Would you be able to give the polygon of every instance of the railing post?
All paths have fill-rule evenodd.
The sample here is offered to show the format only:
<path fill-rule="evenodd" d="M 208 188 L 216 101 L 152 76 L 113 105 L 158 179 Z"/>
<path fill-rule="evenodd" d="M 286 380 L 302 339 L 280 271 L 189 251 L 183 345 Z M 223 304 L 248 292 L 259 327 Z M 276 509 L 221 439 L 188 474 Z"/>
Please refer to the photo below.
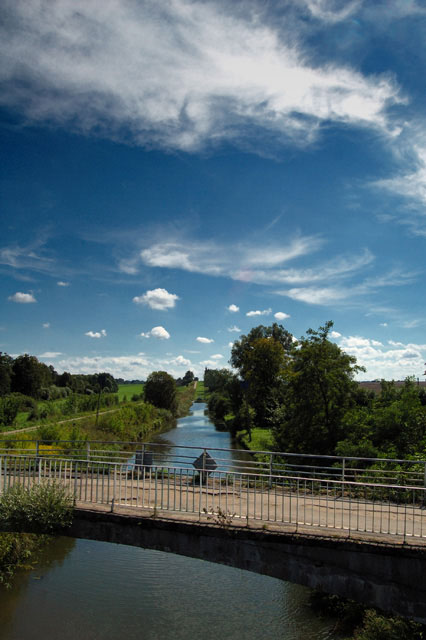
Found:
<path fill-rule="evenodd" d="M 90 442 L 88 441 L 86 441 L 86 457 L 87 461 L 90 461 Z"/>
<path fill-rule="evenodd" d="M 272 489 L 272 482 L 273 464 L 273 453 L 270 454 L 269 469 L 269 489 Z"/>
<path fill-rule="evenodd" d="M 117 465 L 115 462 L 114 467 L 113 488 L 112 508 L 113 509 L 115 499 L 116 495 L 116 491 L 117 473 Z"/>
<path fill-rule="evenodd" d="M 426 489 L 426 461 L 424 464 L 424 480 L 423 485 Z"/>

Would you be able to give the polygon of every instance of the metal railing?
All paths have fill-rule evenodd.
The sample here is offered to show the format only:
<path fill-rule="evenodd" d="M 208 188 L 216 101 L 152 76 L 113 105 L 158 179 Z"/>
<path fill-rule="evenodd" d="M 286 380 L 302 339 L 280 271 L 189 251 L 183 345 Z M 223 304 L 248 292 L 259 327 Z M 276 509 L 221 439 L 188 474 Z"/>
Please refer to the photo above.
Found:
<path fill-rule="evenodd" d="M 303 478 L 332 479 L 350 482 L 394 484 L 426 487 L 426 460 L 417 460 L 329 456 L 283 452 L 259 451 L 250 451 L 239 449 L 213 448 L 203 448 L 192 446 L 116 441 L 85 441 L 81 442 L 60 440 L 48 445 L 41 440 L 29 440 L 7 439 L 0 441 L 0 454 L 29 455 L 39 457 L 58 457 L 79 460 L 116 462 L 133 464 L 138 455 L 150 460 L 153 466 L 190 467 L 199 456 L 203 454 L 212 458 L 220 471 L 238 471 L 242 473 L 254 473 L 270 475 L 285 475 Z"/>
<path fill-rule="evenodd" d="M 257 521 L 297 527 L 312 527 L 378 535 L 426 538 L 425 487 L 375 483 L 362 483 L 345 480 L 286 474 L 269 474 L 246 471 L 213 469 L 209 470 L 208 464 L 198 470 L 191 466 L 149 465 L 124 462 L 34 456 L 0 455 L 0 493 L 17 484 L 30 488 L 34 483 L 57 482 L 66 487 L 77 503 L 86 503 L 110 505 L 111 509 L 121 506 L 199 515 L 226 526 L 234 522 Z"/>

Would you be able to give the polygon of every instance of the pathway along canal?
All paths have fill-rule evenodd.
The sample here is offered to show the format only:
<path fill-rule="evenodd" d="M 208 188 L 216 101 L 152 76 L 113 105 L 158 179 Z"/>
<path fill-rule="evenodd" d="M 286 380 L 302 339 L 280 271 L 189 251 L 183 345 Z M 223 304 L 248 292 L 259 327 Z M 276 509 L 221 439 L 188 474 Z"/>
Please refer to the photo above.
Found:
<path fill-rule="evenodd" d="M 58 640 L 74 640 L 78 637 L 84 640 L 188 640 L 193 638 L 239 640 L 328 640 L 334 638 L 331 622 L 317 617 L 308 607 L 309 590 L 280 580 L 198 560 L 161 552 L 99 542 L 58 538 L 45 551 L 35 569 L 18 575 L 11 589 L 0 591 L 0 640 Z M 205 404 L 193 404 L 191 415 L 179 420 L 175 428 L 154 440 L 163 443 L 226 448 L 231 446 L 229 433 L 217 431 L 204 412 Z"/>

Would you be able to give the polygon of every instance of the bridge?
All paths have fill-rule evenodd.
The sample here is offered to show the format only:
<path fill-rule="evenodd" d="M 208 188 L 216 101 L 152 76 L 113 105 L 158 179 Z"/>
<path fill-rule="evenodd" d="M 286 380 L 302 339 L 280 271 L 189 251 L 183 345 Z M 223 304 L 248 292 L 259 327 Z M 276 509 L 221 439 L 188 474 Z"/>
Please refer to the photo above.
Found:
<path fill-rule="evenodd" d="M 255 460 L 245 452 L 117 442 L 114 450 L 101 443 L 86 443 L 78 450 L 68 442 L 47 446 L 26 441 L 25 448 L 0 450 L 0 492 L 18 483 L 26 487 L 42 482 L 60 482 L 74 498 L 76 507 L 74 522 L 67 535 L 160 549 L 222 563 L 295 582 L 354 599 L 426 623 L 426 586 L 422 584 L 426 568 L 425 461 L 376 461 L 347 458 L 305 456 L 261 451 Z"/>

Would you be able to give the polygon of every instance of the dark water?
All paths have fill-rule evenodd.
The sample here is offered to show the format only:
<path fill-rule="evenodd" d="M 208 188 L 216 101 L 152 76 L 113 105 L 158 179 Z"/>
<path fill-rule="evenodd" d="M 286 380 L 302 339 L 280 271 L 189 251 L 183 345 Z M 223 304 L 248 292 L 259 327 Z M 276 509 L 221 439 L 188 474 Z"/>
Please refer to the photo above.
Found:
<path fill-rule="evenodd" d="M 244 640 L 256 639 L 323 640 L 334 638 L 330 622 L 317 618 L 306 605 L 310 593 L 307 589 L 275 579 L 223 566 L 161 552 L 97 542 L 59 538 L 46 551 L 33 571 L 19 574 L 11 590 L 0 592 L 0 638 L 8 640 L 62 639 L 103 640 L 188 640 L 199 638 L 205 640 L 220 638 Z M 204 405 L 195 405 L 192 415 L 179 420 L 176 428 L 155 440 L 169 443 L 211 447 L 230 447 L 229 434 L 217 431 L 204 415 Z"/>

